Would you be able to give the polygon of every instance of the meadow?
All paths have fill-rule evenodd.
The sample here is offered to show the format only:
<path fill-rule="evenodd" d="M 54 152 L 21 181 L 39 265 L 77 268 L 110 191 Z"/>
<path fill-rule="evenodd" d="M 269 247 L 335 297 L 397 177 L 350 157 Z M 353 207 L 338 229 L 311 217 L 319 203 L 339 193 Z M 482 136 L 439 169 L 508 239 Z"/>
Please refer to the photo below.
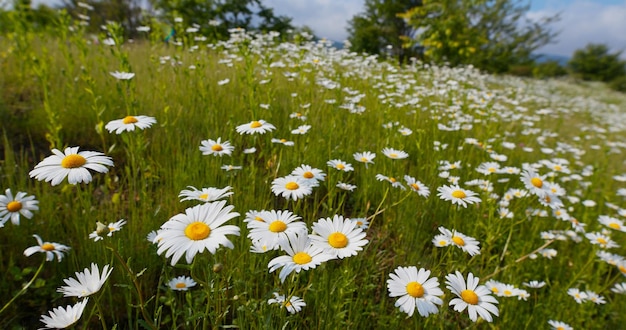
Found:
<path fill-rule="evenodd" d="M 13 329 L 72 327 L 78 329 L 399 329 L 410 328 L 595 329 L 618 328 L 626 321 L 626 171 L 625 162 L 626 97 L 604 88 L 553 80 L 543 81 L 483 74 L 470 67 L 450 68 L 413 61 L 403 65 L 331 47 L 329 42 L 300 35 L 259 34 L 235 29 L 227 41 L 211 41 L 181 23 L 177 39 L 165 45 L 154 28 L 141 40 L 125 40 L 118 24 L 108 24 L 98 36 L 88 35 L 79 23 L 68 20 L 46 32 L 31 32 L 26 24 L 0 38 L 2 150 L 0 212 L 0 272 L 0 328 Z"/>

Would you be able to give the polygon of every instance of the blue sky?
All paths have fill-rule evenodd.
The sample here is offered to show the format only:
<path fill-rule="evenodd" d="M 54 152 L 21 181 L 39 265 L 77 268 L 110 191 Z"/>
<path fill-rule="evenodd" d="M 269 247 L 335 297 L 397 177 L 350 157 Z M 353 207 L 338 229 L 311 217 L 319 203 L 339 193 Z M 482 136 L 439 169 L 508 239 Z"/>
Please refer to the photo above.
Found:
<path fill-rule="evenodd" d="M 575 50 L 585 47 L 589 43 L 600 43 L 607 44 L 612 51 L 624 50 L 622 57 L 626 59 L 626 0 L 530 0 L 531 8 L 527 16 L 532 19 L 548 16 L 560 13 L 562 19 L 553 25 L 553 29 L 560 32 L 555 43 L 543 47 L 539 52 L 547 54 L 571 56 Z M 337 41 L 343 41 L 347 36 L 346 28 L 348 20 L 357 14 L 363 11 L 364 0 L 263 0 L 264 4 L 274 8 L 276 14 L 291 16 L 295 25 L 307 25 L 313 29 L 318 36 Z M 34 0 L 34 3 L 57 3 L 61 0 Z M 522 3 L 529 3 L 523 0 Z"/>

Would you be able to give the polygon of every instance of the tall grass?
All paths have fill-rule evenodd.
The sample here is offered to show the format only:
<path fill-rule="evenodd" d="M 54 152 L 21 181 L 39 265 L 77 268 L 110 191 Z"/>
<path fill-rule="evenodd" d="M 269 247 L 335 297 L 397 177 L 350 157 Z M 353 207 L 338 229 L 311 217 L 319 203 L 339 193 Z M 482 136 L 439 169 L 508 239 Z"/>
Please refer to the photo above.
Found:
<path fill-rule="evenodd" d="M 624 321 L 625 295 L 610 291 L 614 284 L 625 282 L 626 272 L 598 258 L 601 248 L 572 227 L 572 218 L 584 223 L 586 232 L 605 232 L 620 246 L 607 251 L 623 257 L 626 234 L 599 224 L 601 214 L 622 219 L 626 216 L 620 176 L 624 176 L 624 98 L 601 89 L 590 90 L 557 81 L 535 81 L 481 74 L 471 68 L 433 67 L 417 62 L 401 67 L 372 57 L 332 48 L 322 41 L 279 42 L 276 36 L 233 31 L 231 40 L 206 44 L 186 35 L 183 45 L 124 41 L 116 27 L 108 27 L 117 44 L 109 47 L 84 34 L 78 26 L 71 32 L 61 23 L 64 39 L 22 31 L 2 39 L 0 112 L 3 137 L 2 188 L 36 195 L 40 208 L 31 220 L 22 217 L 19 227 L 8 222 L 0 230 L 1 305 L 5 305 L 32 278 L 42 256 L 24 257 L 23 250 L 35 244 L 32 234 L 72 247 L 61 262 L 47 262 L 33 284 L 2 313 L 2 328 L 32 328 L 41 326 L 38 317 L 55 307 L 76 303 L 56 291 L 65 279 L 93 263 L 115 267 L 103 289 L 92 297 L 76 328 L 215 328 L 272 329 L 276 328 L 351 329 L 382 328 L 549 328 L 548 320 L 559 320 L 580 329 L 619 327 Z M 267 263 L 284 252 L 252 253 L 244 214 L 250 210 L 292 210 L 310 227 L 318 219 L 341 215 L 348 218 L 367 218 L 367 246 L 354 257 L 325 262 L 317 268 L 290 275 L 283 284 Z M 145 237 L 173 216 L 198 203 L 179 200 L 178 193 L 187 187 L 233 187 L 234 194 L 226 200 L 242 215 L 229 222 L 241 228 L 241 236 L 229 236 L 235 248 L 197 254 L 190 266 L 182 259 L 173 267 Z M 115 166 L 87 184 L 53 186 L 30 178 L 28 172 L 54 149 L 69 146 L 103 152 L 114 159 Z M 478 276 L 482 285 L 488 278 L 526 290 L 528 297 L 497 297 L 499 313 L 490 326 L 482 318 L 475 322 L 447 305 L 454 296 L 445 286 L 445 275 L 458 271 Z M 439 312 L 426 318 L 401 312 L 387 291 L 388 275 L 401 265 L 430 269 L 445 293 Z M 532 194 L 509 201 L 512 218 L 502 218 L 498 210 L 510 188 L 525 189 L 519 174 L 480 174 L 475 168 L 501 154 L 499 164 L 520 169 L 535 165 L 539 173 L 566 189 L 562 200 L 571 220 L 561 221 Z M 272 180 L 288 174 L 302 163 L 323 170 L 328 176 L 311 195 L 295 202 L 276 196 L 271 189 Z M 432 241 L 441 226 L 478 239 L 481 253 L 472 257 L 455 246 L 436 248 Z M 157 124 L 147 129 L 115 135 L 103 128 L 107 122 L 129 115 L 147 115 L 157 118 Z M 460 207 L 439 198 L 436 189 L 455 180 L 464 188 L 477 192 L 482 202 Z M 402 181 L 404 175 L 414 176 L 431 190 L 429 198 L 375 179 L 378 173 Z M 198 150 L 202 140 L 222 138 L 237 147 L 231 156 L 205 156 Z M 307 305 L 295 315 L 268 301 L 274 292 L 302 297 Z M 122 230 L 97 242 L 88 238 L 97 221 L 107 224 L 122 219 L 128 220 Z M 234 127 L 263 118 L 277 129 L 262 135 L 239 135 Z M 578 303 L 566 292 L 571 288 L 594 291 L 604 297 L 606 304 Z M 192 276 L 199 284 L 188 291 L 172 291 L 166 283 L 178 275 Z M 354 165 L 354 172 L 342 172 L 325 165 L 330 159 L 341 159 Z M 364 150 L 377 153 L 374 164 L 362 165 L 351 156 Z M 385 146 L 406 151 L 410 157 L 398 160 L 383 156 Z M 565 160 L 570 173 L 550 170 L 548 161 Z M 136 73 L 132 80 L 115 80 L 112 70 Z M 477 178 L 489 181 L 492 187 L 484 190 L 466 183 Z M 304 136 L 290 133 L 304 123 L 313 126 Z M 531 279 L 546 282 L 539 290 L 522 286 Z M 556 249 L 556 257 L 546 258 L 537 250 L 542 247 Z M 335 187 L 339 181 L 358 186 L 352 193 Z M 293 140 L 294 147 L 270 142 L 271 138 Z M 445 161 L 462 165 L 448 170 L 441 168 Z M 242 166 L 241 170 L 224 171 L 222 165 Z M 242 150 L 253 147 L 257 152 L 245 155 Z M 413 133 L 402 135 L 399 128 L 409 128 Z M 555 237 L 542 236 L 547 231 L 557 231 Z M 595 206 L 582 205 L 589 199 Z"/>

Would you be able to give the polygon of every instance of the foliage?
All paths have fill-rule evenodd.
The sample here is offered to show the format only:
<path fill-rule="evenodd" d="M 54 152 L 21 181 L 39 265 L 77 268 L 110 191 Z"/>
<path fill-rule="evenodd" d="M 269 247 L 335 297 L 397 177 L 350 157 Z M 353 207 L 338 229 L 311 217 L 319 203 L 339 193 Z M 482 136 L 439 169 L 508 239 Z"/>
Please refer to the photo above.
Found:
<path fill-rule="evenodd" d="M 626 61 L 620 59 L 621 51 L 610 53 L 608 47 L 603 44 L 588 44 L 585 48 L 576 50 L 568 63 L 568 66 L 572 73 L 584 80 L 609 82 L 619 77 L 626 75 Z"/>
<path fill-rule="evenodd" d="M 551 61 L 546 61 L 541 63 L 537 63 L 532 70 L 532 76 L 536 78 L 542 79 L 547 78 L 561 77 L 567 75 L 567 70 L 557 61 L 549 60 Z"/>
<path fill-rule="evenodd" d="M 366 0 L 364 12 L 356 15 L 349 21 L 349 25 L 347 29 L 349 34 L 350 49 L 357 52 L 364 52 L 370 54 L 376 54 L 384 56 L 389 55 L 398 59 L 401 63 L 407 60 L 408 57 L 416 55 L 413 47 L 405 48 L 403 46 L 405 38 L 410 38 L 413 32 L 413 28 L 408 25 L 406 21 L 397 15 L 417 6 L 421 5 L 422 0 L 393 0 L 389 1 L 381 0 Z"/>
<path fill-rule="evenodd" d="M 626 75 L 623 75 L 616 78 L 609 82 L 609 87 L 613 89 L 614 90 L 626 93 Z"/>
<path fill-rule="evenodd" d="M 273 31 L 285 34 L 289 30 L 294 28 L 289 17 L 280 15 L 275 15 L 273 9 L 263 5 L 262 0 L 173 0 L 151 0 L 154 9 L 162 13 L 161 17 L 174 26 L 174 18 L 181 18 L 186 25 L 192 25 L 194 24 L 203 25 L 207 22 L 212 21 L 218 23 L 209 27 L 203 26 L 202 31 L 205 35 L 208 31 L 222 39 L 228 38 L 229 34 L 228 30 L 237 28 L 241 28 L 246 30 Z"/>
<path fill-rule="evenodd" d="M 558 16 L 543 18 L 537 21 L 524 19 L 529 6 L 520 6 L 517 2 L 509 0 L 433 0 L 424 1 L 423 5 L 411 9 L 401 15 L 416 30 L 420 31 L 413 40 L 409 40 L 409 45 L 422 45 L 425 49 L 424 54 L 426 60 L 441 64 L 446 63 L 452 66 L 471 64 L 480 69 L 496 73 L 507 72 L 511 66 L 532 63 L 531 53 L 538 48 L 552 41 L 556 35 L 549 30 L 549 24 L 557 20 Z"/>

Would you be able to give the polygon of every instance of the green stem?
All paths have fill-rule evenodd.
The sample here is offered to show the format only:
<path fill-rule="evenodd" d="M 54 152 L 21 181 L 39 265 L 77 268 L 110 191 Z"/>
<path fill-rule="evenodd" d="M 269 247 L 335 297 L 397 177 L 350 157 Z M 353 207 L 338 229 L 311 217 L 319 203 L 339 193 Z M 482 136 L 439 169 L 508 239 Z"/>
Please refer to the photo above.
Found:
<path fill-rule="evenodd" d="M 135 275 L 114 247 L 106 245 L 106 248 L 112 251 L 114 255 L 118 260 L 122 266 L 125 270 L 130 276 L 134 286 L 137 292 L 139 301 L 139 306 L 143 317 L 148 326 L 152 329 L 157 329 L 157 327 L 153 324 L 152 320 L 148 316 L 145 310 L 145 304 L 140 286 Z"/>
<path fill-rule="evenodd" d="M 29 287 L 33 284 L 35 280 L 41 272 L 46 261 L 45 256 L 36 272 L 28 283 L 22 287 L 22 288 L 10 301 L 6 303 L 0 311 L 0 315 L 20 296 L 25 293 L 28 288 Z"/>

